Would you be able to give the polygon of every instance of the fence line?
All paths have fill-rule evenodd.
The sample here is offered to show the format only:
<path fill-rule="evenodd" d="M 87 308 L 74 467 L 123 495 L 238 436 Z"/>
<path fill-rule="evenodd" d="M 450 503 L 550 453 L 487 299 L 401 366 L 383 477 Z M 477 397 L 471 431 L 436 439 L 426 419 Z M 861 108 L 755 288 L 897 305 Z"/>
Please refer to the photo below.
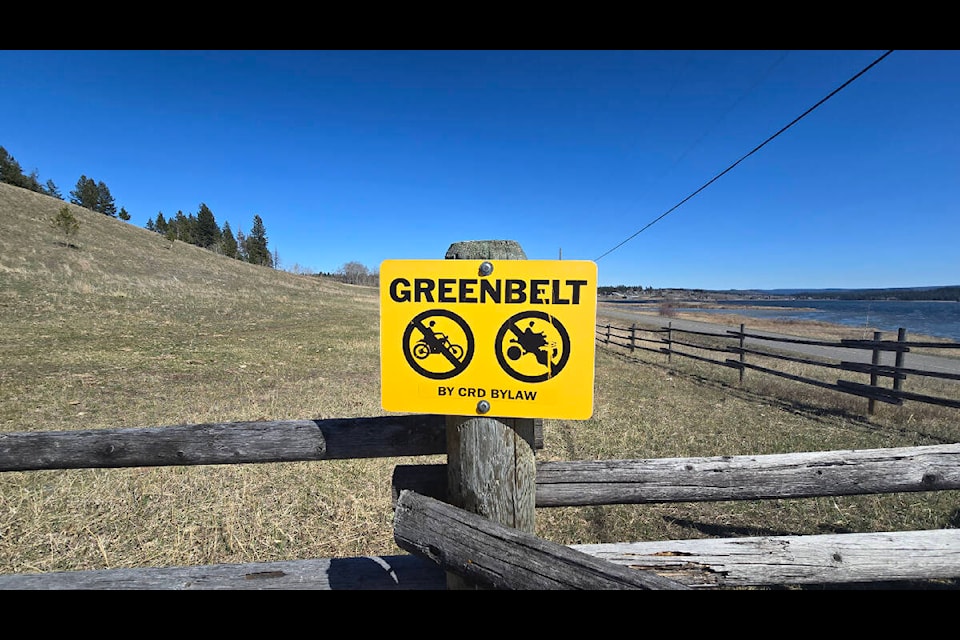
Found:
<path fill-rule="evenodd" d="M 405 520 L 403 529 L 394 532 L 400 547 L 419 555 L 318 559 L 187 567 L 117 569 L 0 575 L 0 589 L 444 589 L 449 571 L 467 566 L 454 559 L 469 554 L 471 578 L 497 574 L 498 557 L 483 557 L 491 548 L 535 556 L 517 564 L 527 569 L 512 578 L 515 589 L 546 578 L 535 571 L 560 572 L 561 568 L 535 562 L 538 553 L 569 566 L 596 574 L 604 567 L 542 541 L 533 543 L 526 533 L 489 522 L 480 532 L 470 514 L 430 502 L 447 490 L 446 465 L 397 465 L 393 479 L 394 503 L 406 510 L 441 513 L 445 523 L 441 531 L 422 516 Z M 666 459 L 546 462 L 536 465 L 536 507 L 744 500 L 960 490 L 960 443 L 888 449 Z M 442 416 L 411 416 L 113 429 L 76 432 L 26 432 L 0 435 L 0 470 L 135 466 L 227 463 L 239 453 L 245 462 L 277 461 L 279 449 L 283 461 L 343 458 L 348 451 L 383 457 L 444 453 Z M 933 530 L 815 536 L 767 536 L 726 541 L 710 539 L 572 546 L 572 550 L 636 569 L 651 569 L 684 585 L 703 588 L 960 578 L 960 530 Z M 78 456 L 119 444 L 120 457 L 80 464 Z M 397 436 L 408 428 L 435 433 L 412 445 Z M 608 584 L 623 583 L 623 574 L 611 569 L 603 578 Z M 184 456 L 172 455 L 167 448 L 177 439 Z M 136 452 L 122 453 L 123 446 L 142 440 Z M 842 556 L 844 561 L 811 563 L 809 558 L 834 558 Z M 233 429 L 237 430 L 227 445 L 216 440 Z M 56 463 L 46 457 L 58 448 L 65 452 Z M 574 588 L 574 583 L 558 582 L 555 588 Z M 195 444 L 181 440 L 186 433 L 195 437 Z M 323 454 L 317 447 L 319 433 L 324 441 Z"/>
<path fill-rule="evenodd" d="M 728 330 L 724 333 L 679 329 L 668 322 L 667 326 L 653 329 L 641 328 L 634 324 L 627 328 L 597 323 L 596 336 L 603 343 L 628 348 L 632 351 L 639 349 L 666 355 L 669 363 L 674 355 L 736 369 L 741 383 L 748 369 L 847 394 L 863 397 L 868 400 L 868 413 L 874 413 L 876 401 L 899 406 L 907 400 L 960 409 L 960 400 L 902 391 L 902 383 L 910 375 L 960 381 L 960 374 L 903 367 L 903 355 L 913 348 L 930 347 L 949 349 L 960 348 L 960 344 L 922 341 L 906 341 L 906 329 L 899 329 L 897 341 L 883 340 L 881 332 L 875 332 L 873 340 L 857 340 L 843 339 L 838 342 L 810 339 L 778 337 L 747 332 L 742 323 L 739 330 Z M 846 361 L 832 362 L 788 355 L 743 346 L 746 338 L 782 344 L 865 350 L 871 352 L 871 363 L 863 363 Z M 747 354 L 819 367 L 862 373 L 870 376 L 869 384 L 839 379 L 834 384 L 746 362 Z M 718 346 L 676 339 L 676 334 L 697 336 L 721 340 L 736 340 L 738 344 Z M 739 358 L 720 360 L 678 349 L 677 346 L 706 351 L 738 354 Z M 879 363 L 881 352 L 895 352 L 894 366 Z M 879 378 L 892 378 L 892 388 L 881 387 Z M 637 342 L 664 345 L 658 348 L 638 346 Z M 638 336 L 639 331 L 659 337 L 649 338 Z"/>
<path fill-rule="evenodd" d="M 191 424 L 158 427 L 0 433 L 0 472 L 93 468 L 111 468 L 284 462 L 373 458 L 443 454 L 447 451 L 445 415 L 414 414 L 410 415 L 357 418 Z M 543 449 L 543 420 L 534 421 L 534 448 Z"/>

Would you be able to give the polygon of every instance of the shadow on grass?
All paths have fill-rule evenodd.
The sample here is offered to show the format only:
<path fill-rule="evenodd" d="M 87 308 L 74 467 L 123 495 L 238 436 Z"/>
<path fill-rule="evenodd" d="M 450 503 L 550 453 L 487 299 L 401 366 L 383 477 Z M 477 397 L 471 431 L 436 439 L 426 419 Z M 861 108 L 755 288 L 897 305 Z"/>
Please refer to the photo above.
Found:
<path fill-rule="evenodd" d="M 80 250 L 81 247 L 72 243 L 68 242 L 61 241 L 57 241 L 54 243 L 58 246 L 64 247 L 69 249 Z"/>
<path fill-rule="evenodd" d="M 669 516 L 663 516 L 663 520 L 668 523 L 687 529 L 691 529 L 712 537 L 730 538 L 737 537 L 778 536 L 795 535 L 794 532 L 777 531 L 772 529 L 756 527 L 723 526 L 707 524 L 690 520 L 671 517 Z"/>

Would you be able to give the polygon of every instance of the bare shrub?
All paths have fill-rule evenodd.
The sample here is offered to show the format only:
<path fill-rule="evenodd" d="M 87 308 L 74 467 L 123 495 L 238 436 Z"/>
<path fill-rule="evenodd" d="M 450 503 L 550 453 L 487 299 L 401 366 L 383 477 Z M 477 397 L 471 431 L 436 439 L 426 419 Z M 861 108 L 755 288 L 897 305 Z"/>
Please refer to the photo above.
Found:
<path fill-rule="evenodd" d="M 660 303 L 659 308 L 659 315 L 665 317 L 671 317 L 671 318 L 676 316 L 676 309 L 673 301 L 665 300 Z"/>

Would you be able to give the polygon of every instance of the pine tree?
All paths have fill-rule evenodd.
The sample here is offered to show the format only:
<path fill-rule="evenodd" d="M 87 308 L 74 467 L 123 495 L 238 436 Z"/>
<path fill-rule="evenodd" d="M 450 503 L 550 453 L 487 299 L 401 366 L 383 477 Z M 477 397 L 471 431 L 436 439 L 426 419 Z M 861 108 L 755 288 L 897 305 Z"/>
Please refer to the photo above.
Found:
<path fill-rule="evenodd" d="M 241 228 L 238 230 L 236 238 L 237 244 L 237 259 L 245 262 L 249 261 L 247 251 L 248 244 L 247 239 Z"/>
<path fill-rule="evenodd" d="M 56 185 L 53 181 L 48 179 L 45 186 L 44 191 L 47 195 L 63 200 L 63 196 Z"/>
<path fill-rule="evenodd" d="M 23 182 L 24 178 L 21 165 L 15 159 L 12 155 L 10 155 L 4 147 L 0 146 L 0 182 L 17 186 L 23 186 Z"/>
<path fill-rule="evenodd" d="M 24 187 L 34 192 L 43 193 L 44 189 L 39 180 L 39 172 L 35 168 L 29 175 L 25 177 L 25 182 Z"/>
<path fill-rule="evenodd" d="M 268 242 L 264 225 L 260 215 L 254 215 L 252 228 L 250 234 L 245 241 L 246 247 L 247 261 L 254 264 L 271 267 L 273 262 L 271 254 L 268 248 Z"/>
<path fill-rule="evenodd" d="M 31 183 L 30 178 L 24 174 L 21 166 L 12 155 L 11 155 L 0 145 L 0 182 L 6 183 L 15 186 L 29 189 Z"/>
<path fill-rule="evenodd" d="M 121 208 L 118 215 L 120 219 L 125 221 L 129 221 L 131 217 L 124 207 L 121 207 Z"/>
<path fill-rule="evenodd" d="M 199 245 L 198 238 L 198 229 L 197 218 L 195 214 L 191 212 L 187 218 L 187 241 L 192 244 Z"/>
<path fill-rule="evenodd" d="M 153 228 L 156 232 L 161 234 L 166 235 L 169 227 L 168 223 L 164 217 L 162 211 L 157 213 L 156 219 L 154 223 Z"/>
<path fill-rule="evenodd" d="M 214 215 L 205 203 L 201 203 L 196 218 L 196 244 L 204 248 L 210 248 L 214 246 L 220 238 L 221 232 Z"/>
<path fill-rule="evenodd" d="M 100 193 L 95 182 L 84 175 L 81 175 L 74 190 L 70 192 L 71 199 L 71 203 L 97 212 L 100 199 Z"/>
<path fill-rule="evenodd" d="M 174 218 L 168 222 L 169 227 L 174 233 L 176 239 L 192 244 L 196 244 L 196 218 L 193 213 L 187 215 L 182 212 L 182 210 L 178 210 Z"/>
<path fill-rule="evenodd" d="M 97 205 L 95 210 L 111 217 L 117 217 L 117 212 L 114 200 L 107 185 L 103 181 L 97 182 Z"/>
<path fill-rule="evenodd" d="M 236 259 L 238 252 L 238 244 L 237 240 L 234 236 L 228 222 L 225 221 L 221 235 L 219 246 L 222 254 L 228 257 Z"/>
<path fill-rule="evenodd" d="M 52 227 L 64 233 L 66 246 L 73 246 L 70 241 L 72 237 L 78 233 L 80 226 L 80 222 L 74 215 L 66 204 L 61 206 L 56 216 L 50 219 L 50 223 Z"/>

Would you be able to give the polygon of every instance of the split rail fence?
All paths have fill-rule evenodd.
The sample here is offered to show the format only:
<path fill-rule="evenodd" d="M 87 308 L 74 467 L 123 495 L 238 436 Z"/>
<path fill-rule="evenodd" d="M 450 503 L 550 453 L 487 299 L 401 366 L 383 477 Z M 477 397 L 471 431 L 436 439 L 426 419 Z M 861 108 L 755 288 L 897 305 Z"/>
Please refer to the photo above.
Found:
<path fill-rule="evenodd" d="M 294 559 L 289 561 L 183 567 L 150 567 L 0 575 L 0 589 L 446 589 L 450 573 L 480 588 L 515 589 L 711 589 L 805 585 L 884 585 L 926 580 L 960 586 L 960 529 L 872 533 L 679 540 L 563 546 L 448 504 L 446 464 L 397 465 L 392 479 L 395 502 L 394 538 L 402 554 L 375 557 Z M 536 463 L 535 508 L 771 499 L 952 490 L 960 489 L 960 444 L 885 449 L 669 459 L 548 462 Z M 233 464 L 430 455 L 446 452 L 447 416 L 408 415 L 391 417 L 204 424 L 56 432 L 0 433 L 0 473 L 64 469 Z M 543 448 L 544 425 L 537 420 L 534 447 Z"/>
<path fill-rule="evenodd" d="M 624 347 L 632 352 L 638 350 L 664 354 L 669 361 L 676 356 L 736 369 L 741 383 L 747 369 L 834 391 L 868 398 L 868 413 L 874 414 L 876 401 L 899 406 L 907 400 L 960 409 L 960 399 L 909 392 L 903 389 L 903 382 L 910 376 L 920 376 L 960 382 L 960 373 L 916 369 L 903 366 L 904 354 L 915 348 L 960 349 L 960 344 L 906 340 L 907 329 L 899 328 L 897 340 L 884 340 L 881 332 L 874 332 L 873 340 L 842 340 L 838 342 L 809 339 L 780 337 L 748 332 L 742 323 L 739 330 L 728 330 L 723 333 L 676 328 L 669 322 L 665 327 L 643 328 L 634 324 L 627 328 L 606 324 L 596 324 L 596 336 L 601 343 Z M 747 361 L 747 355 L 829 369 L 869 374 L 869 384 L 841 379 L 831 382 L 786 372 Z M 830 349 L 847 349 L 867 351 L 871 354 L 871 362 L 807 358 L 782 352 L 797 344 Z M 895 356 L 894 365 L 880 364 L 883 352 L 892 352 Z M 734 354 L 738 359 L 711 357 L 701 353 Z M 884 387 L 880 381 L 885 378 L 893 379 L 890 388 Z M 749 348 L 745 343 L 748 339 L 762 348 Z"/>
<path fill-rule="evenodd" d="M 263 421 L 75 431 L 0 433 L 0 473 L 107 468 L 268 463 L 447 455 L 447 464 L 397 465 L 392 476 L 394 540 L 402 554 L 371 557 L 292 559 L 287 561 L 178 567 L 146 567 L 0 575 L 0 589 L 620 589 L 675 590 L 866 583 L 876 585 L 919 581 L 958 586 L 960 578 L 960 529 L 616 543 L 592 545 L 560 545 L 533 535 L 535 508 L 773 499 L 960 490 L 960 444 L 887 449 L 689 458 L 536 462 L 533 451 L 543 448 L 543 420 L 465 416 L 407 415 L 323 420 Z M 514 241 L 472 241 L 450 245 L 446 259 L 526 259 Z M 677 352 L 669 332 L 667 356 Z"/>

